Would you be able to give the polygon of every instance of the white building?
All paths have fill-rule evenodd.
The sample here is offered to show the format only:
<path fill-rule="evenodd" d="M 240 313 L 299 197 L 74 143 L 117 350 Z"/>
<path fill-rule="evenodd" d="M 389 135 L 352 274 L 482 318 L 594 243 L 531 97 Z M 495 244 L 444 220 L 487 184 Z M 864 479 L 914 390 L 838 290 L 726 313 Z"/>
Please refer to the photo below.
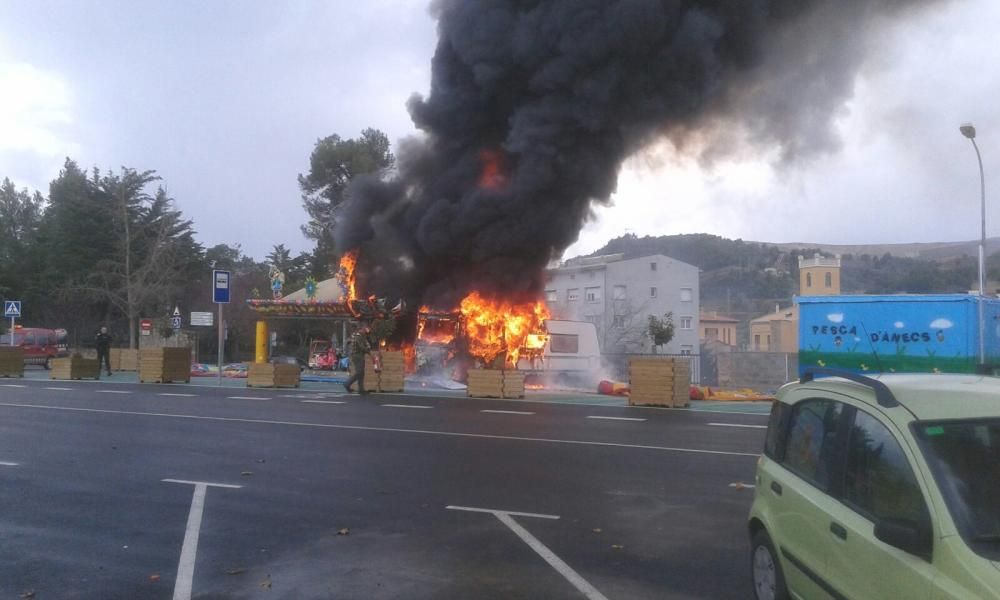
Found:
<path fill-rule="evenodd" d="M 602 352 L 652 352 L 651 342 L 646 334 L 650 314 L 661 318 L 667 313 L 672 313 L 675 330 L 673 341 L 656 351 L 662 353 L 697 354 L 699 325 L 699 268 L 663 255 L 627 259 L 621 254 L 573 259 L 547 270 L 546 301 L 556 319 L 591 321 L 596 325 Z"/>

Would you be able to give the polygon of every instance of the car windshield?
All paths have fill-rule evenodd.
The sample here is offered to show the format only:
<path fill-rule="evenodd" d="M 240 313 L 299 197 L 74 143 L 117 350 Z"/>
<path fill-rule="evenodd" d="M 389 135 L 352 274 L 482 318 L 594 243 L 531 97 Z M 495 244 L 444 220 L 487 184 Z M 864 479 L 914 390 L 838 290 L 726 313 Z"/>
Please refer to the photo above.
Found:
<path fill-rule="evenodd" d="M 977 552 L 994 560 L 1000 559 L 1000 418 L 962 421 L 921 422 L 915 426 L 924 452 L 951 513 L 962 536 Z"/>

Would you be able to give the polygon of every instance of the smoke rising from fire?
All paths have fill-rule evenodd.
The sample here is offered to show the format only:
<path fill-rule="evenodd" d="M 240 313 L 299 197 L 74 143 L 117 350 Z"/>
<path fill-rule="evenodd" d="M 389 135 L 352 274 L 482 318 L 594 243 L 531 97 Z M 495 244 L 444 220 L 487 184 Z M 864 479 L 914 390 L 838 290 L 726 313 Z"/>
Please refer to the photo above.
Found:
<path fill-rule="evenodd" d="M 786 163 L 837 147 L 833 121 L 852 92 L 855 78 L 882 29 L 931 0 L 439 0 L 431 8 L 438 21 L 439 42 L 433 59 L 430 95 L 410 98 L 409 111 L 423 138 L 406 140 L 398 149 L 398 170 L 390 179 L 362 178 L 355 182 L 334 234 L 341 252 L 361 247 L 359 284 L 365 291 L 445 308 L 454 307 L 471 291 L 521 301 L 535 300 L 542 289 L 544 267 L 575 241 L 594 204 L 606 203 L 615 189 L 621 161 L 655 140 L 668 139 L 680 150 L 706 160 L 741 149 L 776 151 Z M 681 202 L 665 189 L 657 202 Z"/>

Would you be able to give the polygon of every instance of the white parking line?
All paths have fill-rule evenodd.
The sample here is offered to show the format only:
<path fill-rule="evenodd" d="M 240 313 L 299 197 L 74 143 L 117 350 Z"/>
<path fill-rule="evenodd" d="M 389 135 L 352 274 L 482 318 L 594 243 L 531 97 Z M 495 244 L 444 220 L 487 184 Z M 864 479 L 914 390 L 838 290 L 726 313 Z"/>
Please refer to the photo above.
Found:
<path fill-rule="evenodd" d="M 558 519 L 558 516 L 527 513 L 522 513 L 454 506 L 447 506 L 447 509 L 491 513 L 512 531 L 554 569 L 568 581 L 589 600 L 609 600 L 588 582 L 522 526 L 514 520 L 512 516 L 521 516 L 554 519 Z"/>
<path fill-rule="evenodd" d="M 175 397 L 196 397 L 196 394 L 178 393 L 159 393 L 158 396 Z"/>
<path fill-rule="evenodd" d="M 122 390 L 96 390 L 97 393 L 121 394 L 130 394 L 134 393 L 132 391 Z"/>
<path fill-rule="evenodd" d="M 404 433 L 422 435 L 544 443 L 660 451 L 725 456 L 734 456 L 758 458 L 761 453 L 646 445 L 580 440 L 544 438 L 444 431 L 319 423 L 211 416 L 176 413 L 163 413 L 62 406 L 53 406 L 6 402 L 0 402 L 0 407 L 23 408 L 41 410 L 139 416 L 162 418 L 198 420 L 238 423 L 278 425 L 297 427 L 307 427 L 393 433 Z"/>
<path fill-rule="evenodd" d="M 495 509 L 478 508 L 452 505 L 448 505 L 445 509 L 472 512 L 479 512 L 493 514 L 500 512 L 510 515 L 557 520 L 561 517 L 557 515 L 551 515 L 545 514 L 510 511 L 506 511 Z"/>
<path fill-rule="evenodd" d="M 18 464 L 20 463 L 12 462 L 0 461 L 0 466 L 8 466 L 12 467 L 20 465 Z"/>
<path fill-rule="evenodd" d="M 346 404 L 346 401 L 318 400 L 302 400 L 299 402 L 306 403 L 329 404 L 333 404 L 337 405 Z"/>
<path fill-rule="evenodd" d="M 240 489 L 241 485 L 221 484 L 171 479 L 162 479 L 163 482 L 177 483 L 194 485 L 193 496 L 177 571 L 173 596 L 173 600 L 190 600 L 192 593 L 192 588 L 197 548 L 207 487 L 215 487 L 235 489 Z"/>
<path fill-rule="evenodd" d="M 226 398 L 228 399 L 249 400 L 270 400 L 270 397 L 260 397 L 238 396 L 231 396 Z"/>
<path fill-rule="evenodd" d="M 753 489 L 756 487 L 755 484 L 749 484 L 741 482 L 734 482 L 729 484 L 728 483 L 728 487 L 738 489 Z"/>
<path fill-rule="evenodd" d="M 534 412 L 524 411 L 502 410 L 495 410 L 485 409 L 480 411 L 481 413 L 502 414 L 525 415 L 534 415 Z"/>
<path fill-rule="evenodd" d="M 768 427 L 765 425 L 737 424 L 735 423 L 725 423 L 711 422 L 707 424 L 711 426 L 729 427 L 746 428 L 761 429 L 765 429 Z"/>
<path fill-rule="evenodd" d="M 22 388 L 24 388 L 27 386 L 20 384 L 0 384 L 0 387 Z"/>
<path fill-rule="evenodd" d="M 610 420 L 631 421 L 635 421 L 642 422 L 647 420 L 643 418 L 620 417 L 604 416 L 588 416 L 586 418 L 591 419 Z"/>
<path fill-rule="evenodd" d="M 43 389 L 47 390 L 58 391 L 72 391 L 72 388 L 60 387 L 44 387 Z"/>
<path fill-rule="evenodd" d="M 433 406 L 423 405 L 416 405 L 394 404 L 382 404 L 381 406 L 385 407 L 404 408 L 425 409 L 429 409 L 434 408 Z"/>

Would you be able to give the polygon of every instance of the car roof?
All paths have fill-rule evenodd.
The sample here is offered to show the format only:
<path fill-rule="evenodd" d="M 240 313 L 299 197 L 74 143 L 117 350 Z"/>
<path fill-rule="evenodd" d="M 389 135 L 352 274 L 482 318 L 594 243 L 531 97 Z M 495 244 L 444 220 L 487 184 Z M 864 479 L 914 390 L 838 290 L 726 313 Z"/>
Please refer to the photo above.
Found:
<path fill-rule="evenodd" d="M 996 417 L 1000 419 L 1000 377 L 954 374 L 884 374 L 870 376 L 887 386 L 902 406 L 893 408 L 879 407 L 882 411 L 904 422 L 912 421 L 915 417 L 919 420 L 962 419 Z M 792 390 L 805 388 L 830 391 L 845 394 L 877 407 L 874 390 L 862 384 L 836 377 L 828 377 L 805 383 L 793 383 L 782 389 L 779 399 Z"/>

